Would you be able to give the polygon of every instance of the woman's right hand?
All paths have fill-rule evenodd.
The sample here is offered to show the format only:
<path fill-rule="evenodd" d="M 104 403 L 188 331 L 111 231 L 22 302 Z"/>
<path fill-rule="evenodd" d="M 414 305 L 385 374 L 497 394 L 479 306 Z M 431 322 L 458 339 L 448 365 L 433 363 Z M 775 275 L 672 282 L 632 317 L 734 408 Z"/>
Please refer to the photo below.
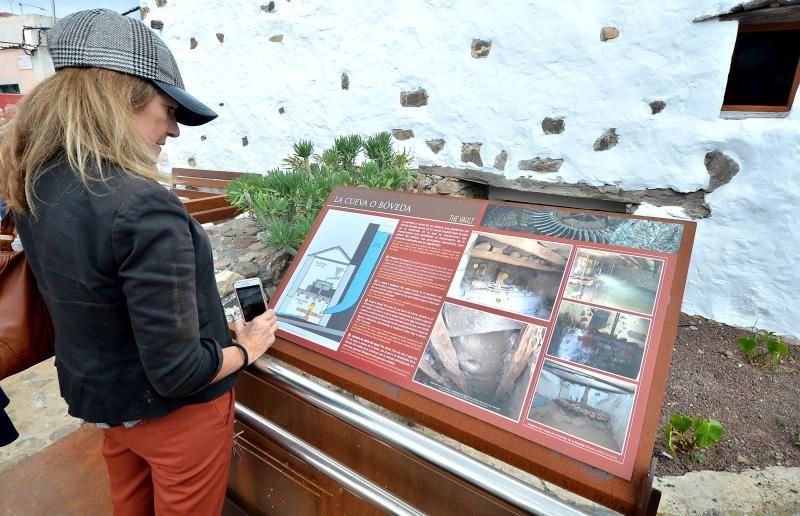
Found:
<path fill-rule="evenodd" d="M 271 308 L 264 313 L 256 317 L 247 323 L 241 318 L 234 321 L 234 325 L 237 341 L 246 348 L 251 363 L 253 362 L 268 350 L 275 341 L 275 332 L 277 328 L 277 317 Z"/>

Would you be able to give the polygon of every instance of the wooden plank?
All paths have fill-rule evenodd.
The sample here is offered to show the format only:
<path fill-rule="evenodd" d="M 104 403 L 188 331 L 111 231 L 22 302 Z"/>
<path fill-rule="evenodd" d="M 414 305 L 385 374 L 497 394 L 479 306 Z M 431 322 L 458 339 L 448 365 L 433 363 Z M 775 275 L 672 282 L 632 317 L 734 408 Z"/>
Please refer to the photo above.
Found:
<path fill-rule="evenodd" d="M 432 333 L 430 339 L 430 343 L 436 352 L 448 374 L 455 382 L 464 395 L 470 395 L 470 390 L 466 378 L 461 370 L 459 361 L 448 331 L 440 313 L 437 319 Z"/>
<path fill-rule="evenodd" d="M 746 28 L 751 31 L 756 30 L 777 30 L 773 28 L 751 28 L 751 24 L 757 25 L 762 24 L 785 26 L 782 30 L 791 30 L 800 17 L 800 6 L 795 5 L 793 6 L 782 6 L 769 8 L 765 8 L 726 14 L 719 16 L 719 21 L 739 20 L 741 24 L 739 30 Z"/>
<path fill-rule="evenodd" d="M 721 111 L 759 112 L 787 112 L 791 110 L 791 106 L 777 106 L 755 105 L 723 105 Z"/>
<path fill-rule="evenodd" d="M 440 384 L 445 385 L 446 383 L 445 379 L 435 371 L 431 365 L 425 360 L 421 360 L 419 363 L 419 369 L 432 379 Z"/>
<path fill-rule="evenodd" d="M 539 350 L 544 340 L 545 327 L 528 324 L 520 335 L 518 344 L 508 368 L 504 374 L 496 391 L 494 399 L 495 403 L 501 400 L 511 392 L 518 377 L 526 367 L 528 367 L 531 356 Z"/>
<path fill-rule="evenodd" d="M 472 257 L 482 259 L 489 260 L 532 269 L 550 272 L 555 272 L 560 269 L 536 263 L 527 259 L 517 258 L 497 253 L 488 252 L 479 250 L 474 250 L 470 253 Z"/>
<path fill-rule="evenodd" d="M 481 236 L 515 247 L 525 252 L 533 254 L 540 258 L 558 265 L 562 265 L 566 264 L 566 260 L 560 255 L 535 240 L 525 239 L 518 237 L 496 234 L 488 234 L 480 233 Z"/>
<path fill-rule="evenodd" d="M 198 199 L 202 198 L 215 197 L 222 194 L 212 192 L 208 192 L 196 190 L 184 189 L 178 189 L 173 189 L 173 190 L 179 198 Z"/>
<path fill-rule="evenodd" d="M 220 208 L 194 213 L 192 215 L 197 221 L 201 223 L 216 222 L 229 219 L 235 217 L 238 213 L 238 209 L 232 206 L 227 206 L 229 207 Z"/>
<path fill-rule="evenodd" d="M 214 196 L 189 200 L 183 203 L 189 213 L 193 213 L 205 211 L 213 209 L 231 206 L 224 195 L 216 195 Z"/>
<path fill-rule="evenodd" d="M 172 168 L 172 177 L 180 176 L 211 179 L 230 180 L 237 178 L 244 174 L 244 172 L 235 172 L 212 170 L 195 169 L 185 168 Z"/>
<path fill-rule="evenodd" d="M 182 185 L 217 189 L 223 192 L 229 181 L 216 179 L 196 178 L 180 176 L 175 176 L 175 185 Z"/>

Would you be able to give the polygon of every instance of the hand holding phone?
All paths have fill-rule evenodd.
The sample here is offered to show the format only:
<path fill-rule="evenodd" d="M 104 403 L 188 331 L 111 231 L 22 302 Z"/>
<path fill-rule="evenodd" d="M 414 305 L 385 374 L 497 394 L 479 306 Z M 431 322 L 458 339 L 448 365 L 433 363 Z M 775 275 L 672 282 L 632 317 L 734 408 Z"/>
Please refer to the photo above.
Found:
<path fill-rule="evenodd" d="M 266 308 L 269 298 L 265 295 L 261 281 L 256 277 L 235 282 L 234 287 L 236 295 L 244 320 L 240 319 L 234 322 L 238 342 L 246 348 L 250 363 L 263 354 L 274 343 L 277 326 L 277 318 L 273 311 Z"/>
<path fill-rule="evenodd" d="M 239 305 L 245 322 L 249 322 L 266 311 L 266 307 L 269 299 L 265 294 L 263 290 L 263 286 L 259 278 L 249 278 L 234 282 L 234 288 Z"/>

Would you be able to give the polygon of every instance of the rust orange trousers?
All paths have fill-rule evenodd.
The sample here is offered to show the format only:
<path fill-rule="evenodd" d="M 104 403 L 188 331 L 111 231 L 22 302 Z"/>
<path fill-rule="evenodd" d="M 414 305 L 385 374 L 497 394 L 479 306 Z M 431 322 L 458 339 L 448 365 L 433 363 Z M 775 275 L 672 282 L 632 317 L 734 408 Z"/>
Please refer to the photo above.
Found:
<path fill-rule="evenodd" d="M 104 430 L 105 436 L 102 449 L 110 477 L 112 503 L 115 516 L 140 516 L 144 515 L 175 516 L 180 515 L 217 516 L 222 512 L 227 485 L 232 453 L 234 413 L 234 395 L 231 391 L 210 402 L 185 406 L 164 417 L 145 420 L 130 428 L 120 426 Z"/>

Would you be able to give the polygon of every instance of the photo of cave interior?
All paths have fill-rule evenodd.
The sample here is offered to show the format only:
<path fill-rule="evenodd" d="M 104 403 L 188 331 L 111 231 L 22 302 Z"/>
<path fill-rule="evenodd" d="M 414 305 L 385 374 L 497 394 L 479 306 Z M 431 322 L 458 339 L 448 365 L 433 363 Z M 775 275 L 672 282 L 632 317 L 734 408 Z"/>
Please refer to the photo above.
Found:
<path fill-rule="evenodd" d="M 651 322 L 646 318 L 567 301 L 563 301 L 560 306 L 552 337 L 546 354 L 635 380 L 639 375 Z"/>
<path fill-rule="evenodd" d="M 532 371 L 544 341 L 546 327 L 526 323 L 451 303 L 445 303 L 436 323 L 413 380 L 427 386 L 449 394 L 516 421 L 520 416 L 532 377 Z"/>
<path fill-rule="evenodd" d="M 572 245 L 503 235 L 475 232 L 472 237 L 448 293 L 451 297 L 531 317 L 549 320 L 572 248 Z"/>
<path fill-rule="evenodd" d="M 663 265 L 663 261 L 655 259 L 625 254 L 586 249 L 579 249 L 572 267 L 564 296 L 581 301 L 644 314 L 652 315 Z"/>
<path fill-rule="evenodd" d="M 551 360 L 545 360 L 537 383 L 534 397 L 527 418 L 564 433 L 618 453 L 622 453 L 630 420 L 636 385 L 587 371 Z"/>

